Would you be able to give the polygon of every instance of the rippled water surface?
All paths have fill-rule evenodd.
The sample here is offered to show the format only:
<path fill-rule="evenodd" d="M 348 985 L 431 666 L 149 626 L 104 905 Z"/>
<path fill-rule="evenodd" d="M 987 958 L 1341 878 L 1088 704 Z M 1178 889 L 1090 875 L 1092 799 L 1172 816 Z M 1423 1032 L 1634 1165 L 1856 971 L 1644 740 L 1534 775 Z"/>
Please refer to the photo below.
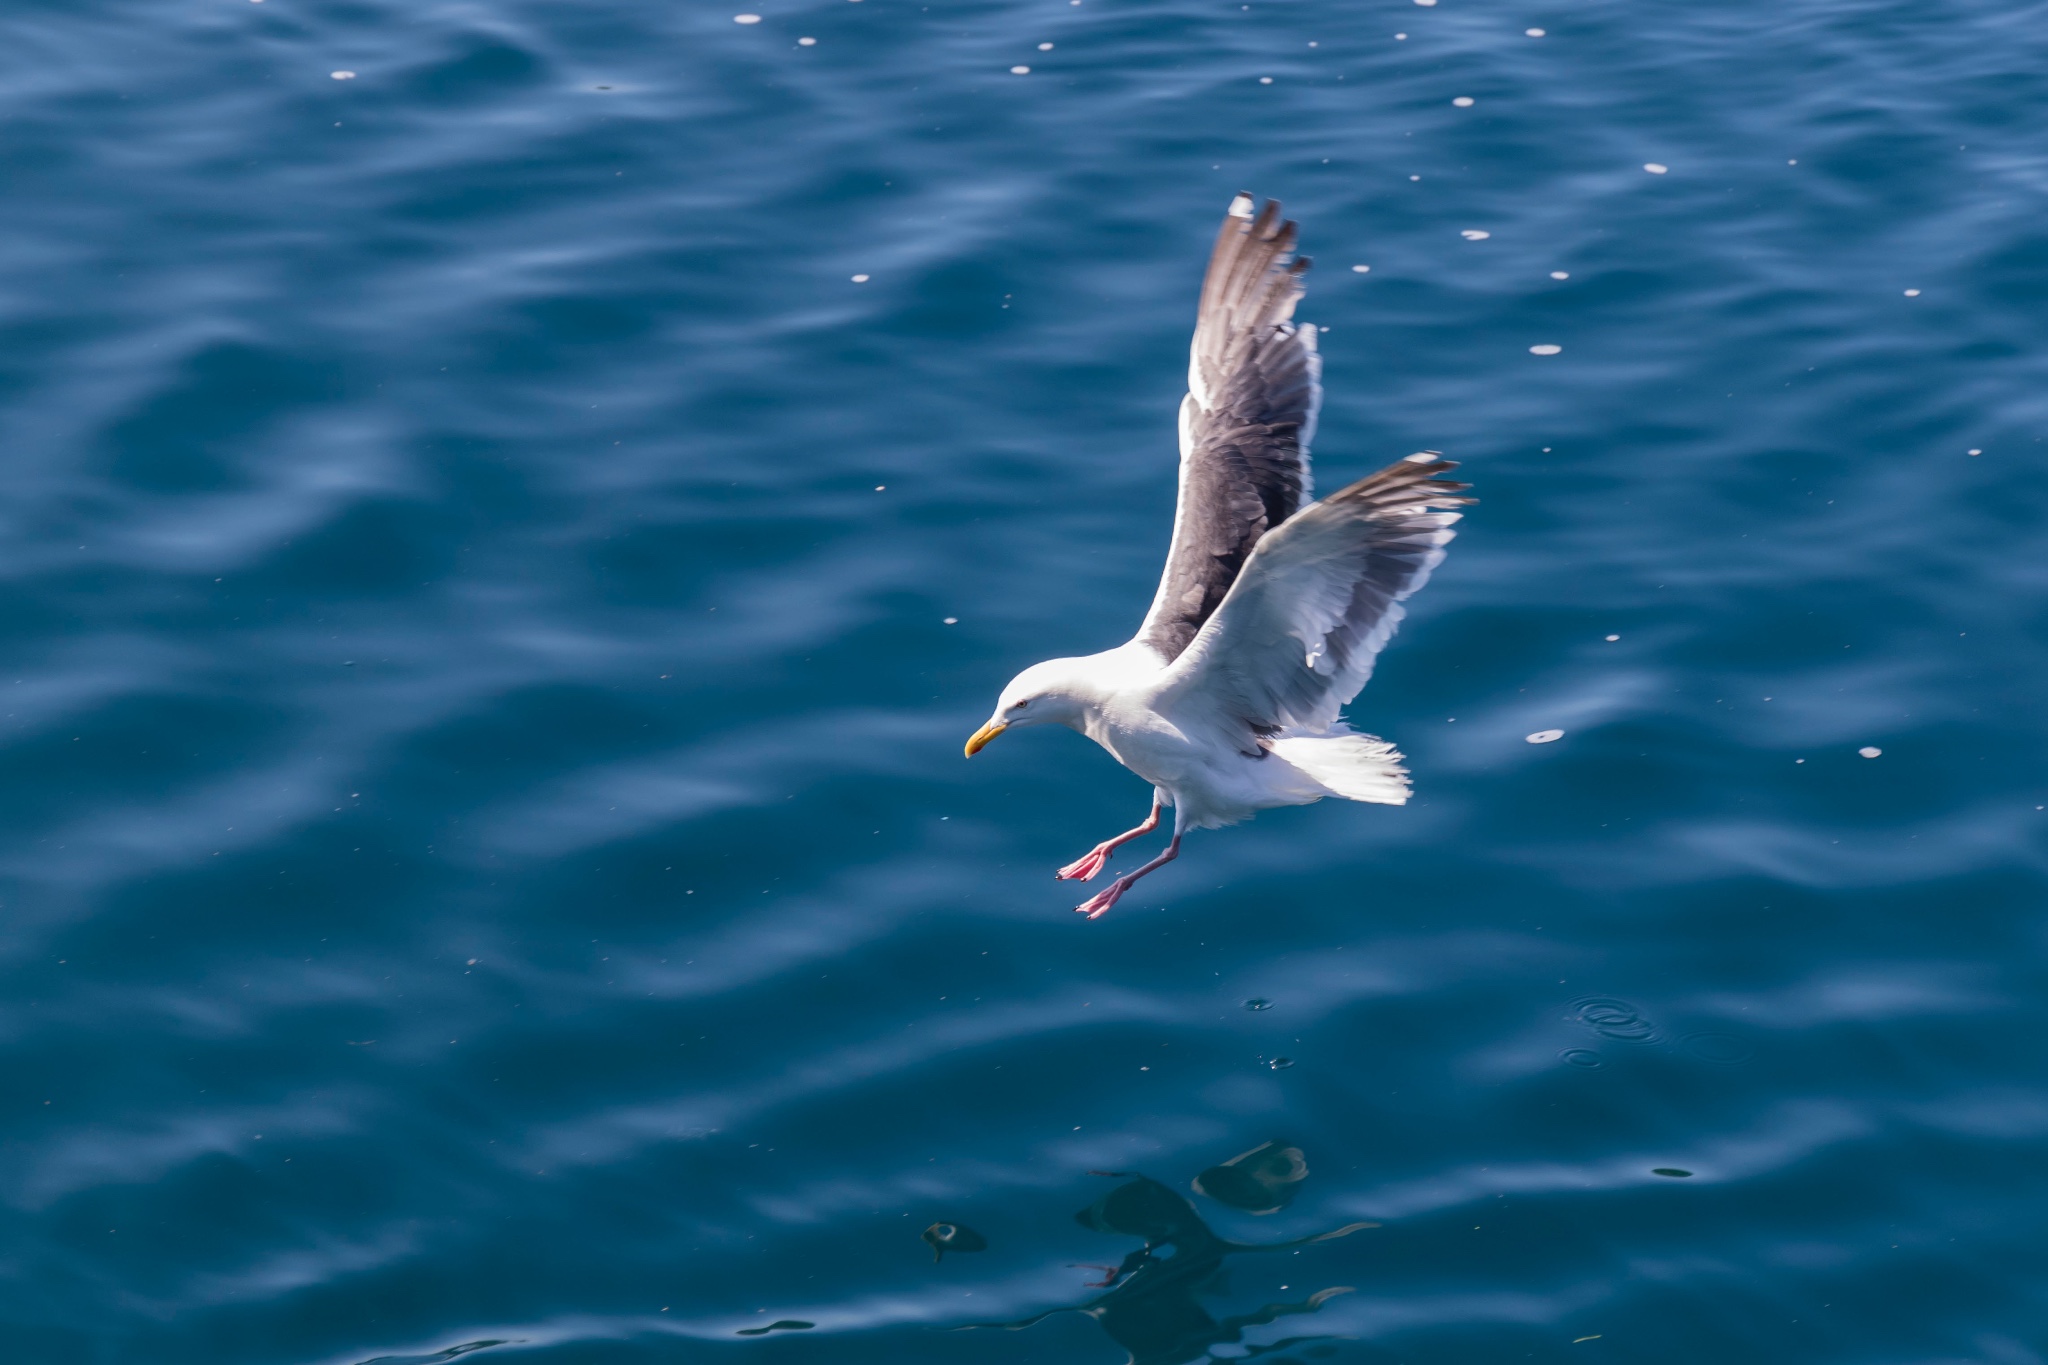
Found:
<path fill-rule="evenodd" d="M 0 13 L 0 438 L 6 766 L 0 769 L 0 1296 L 8 1360 L 34 1365 L 338 1365 L 424 1361 L 1180 1364 L 1195 1361 L 2039 1364 L 2048 1350 L 2042 675 L 2048 672 L 2048 8 L 2039 3 L 1050 0 L 763 0 L 756 24 L 719 5 L 527 0 L 20 0 Z M 1458 458 L 1483 499 L 1352 714 L 1410 755 L 1419 799 L 1400 809 L 1331 802 L 1205 835 L 1099 923 L 1048 873 L 1143 813 L 1145 788 L 1079 737 L 1039 730 L 963 763 L 959 745 L 1018 666 L 1123 640 L 1150 596 L 1172 512 L 1173 430 L 1195 288 L 1217 217 L 1238 188 L 1278 196 L 1301 221 L 1329 391 L 1316 453 L 1326 489 L 1425 446 Z"/>

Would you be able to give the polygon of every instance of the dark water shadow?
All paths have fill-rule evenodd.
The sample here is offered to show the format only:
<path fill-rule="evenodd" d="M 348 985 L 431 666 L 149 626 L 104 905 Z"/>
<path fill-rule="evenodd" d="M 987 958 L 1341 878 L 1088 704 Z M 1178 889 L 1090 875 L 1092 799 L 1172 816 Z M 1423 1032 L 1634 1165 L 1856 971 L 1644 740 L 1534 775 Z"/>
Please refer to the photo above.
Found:
<path fill-rule="evenodd" d="M 1090 1230 L 1143 1239 L 1144 1244 L 1113 1267 L 1102 1265 L 1104 1295 L 1013 1321 L 963 1324 L 958 1330 L 1022 1330 L 1063 1312 L 1091 1316 L 1112 1340 L 1129 1351 L 1128 1365 L 1187 1365 L 1212 1359 L 1211 1347 L 1242 1342 L 1244 1330 L 1288 1317 L 1316 1312 L 1327 1300 L 1352 1291 L 1350 1286 L 1330 1286 L 1297 1301 L 1268 1303 L 1250 1312 L 1217 1317 L 1200 1300 L 1225 1292 L 1225 1262 L 1230 1256 L 1288 1250 L 1339 1238 L 1376 1224 L 1358 1221 L 1312 1237 L 1270 1244 L 1241 1244 L 1224 1239 L 1210 1229 L 1190 1200 L 1157 1180 L 1129 1172 L 1095 1172 L 1125 1181 L 1074 1217 Z M 1268 1212 L 1283 1202 L 1273 1187 L 1284 1185 L 1288 1199 L 1308 1171 L 1299 1149 L 1271 1142 L 1202 1173 L 1194 1187 L 1204 1193 L 1232 1187 L 1217 1176 L 1224 1171 L 1273 1173 L 1257 1198 L 1228 1201 Z M 1336 1337 L 1296 1336 L 1233 1353 L 1228 1359 L 1248 1359 Z"/>

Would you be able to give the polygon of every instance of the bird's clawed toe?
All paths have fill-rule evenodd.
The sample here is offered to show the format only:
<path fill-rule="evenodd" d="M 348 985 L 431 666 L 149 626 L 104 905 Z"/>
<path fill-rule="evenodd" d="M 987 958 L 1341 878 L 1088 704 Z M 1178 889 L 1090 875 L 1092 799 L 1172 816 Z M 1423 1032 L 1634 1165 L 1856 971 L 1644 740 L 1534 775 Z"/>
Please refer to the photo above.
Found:
<path fill-rule="evenodd" d="M 1130 884 L 1129 879 L 1119 878 L 1076 908 L 1076 912 L 1084 915 L 1091 920 L 1099 917 L 1107 912 L 1128 888 Z"/>
<path fill-rule="evenodd" d="M 1107 846 L 1098 845 L 1095 849 L 1074 862 L 1059 869 L 1055 874 L 1057 879 L 1089 881 L 1103 869 L 1111 853 Z"/>

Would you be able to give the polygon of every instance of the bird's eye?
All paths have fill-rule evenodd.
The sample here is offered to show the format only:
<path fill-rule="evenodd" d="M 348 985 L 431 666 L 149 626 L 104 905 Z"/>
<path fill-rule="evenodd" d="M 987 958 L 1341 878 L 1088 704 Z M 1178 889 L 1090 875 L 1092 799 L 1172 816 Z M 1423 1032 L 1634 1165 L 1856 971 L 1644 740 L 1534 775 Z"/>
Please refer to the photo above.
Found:
<path fill-rule="evenodd" d="M 1027 698 L 1012 704 L 1011 710 L 1026 708 L 1030 703 L 1031 699 Z"/>

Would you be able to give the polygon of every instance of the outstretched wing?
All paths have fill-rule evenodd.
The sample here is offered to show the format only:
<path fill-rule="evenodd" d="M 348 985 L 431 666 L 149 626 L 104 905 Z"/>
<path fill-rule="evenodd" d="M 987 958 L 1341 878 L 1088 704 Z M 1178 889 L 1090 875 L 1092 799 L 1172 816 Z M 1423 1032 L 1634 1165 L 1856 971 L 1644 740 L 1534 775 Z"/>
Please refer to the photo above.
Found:
<path fill-rule="evenodd" d="M 1472 503 L 1461 495 L 1470 485 L 1434 478 L 1456 466 L 1426 451 L 1406 458 L 1305 508 L 1260 541 L 1226 598 L 1171 670 L 1180 701 L 1207 701 L 1219 714 L 1264 735 L 1295 727 L 1318 733 L 1336 723 L 1341 708 L 1364 686 L 1375 659 L 1404 615 L 1400 602 L 1421 587 L 1442 558 L 1459 513 L 1433 510 Z"/>
<path fill-rule="evenodd" d="M 1310 493 L 1309 445 L 1321 396 L 1314 327 L 1291 322 L 1309 260 L 1294 256 L 1298 225 L 1282 220 L 1277 200 L 1253 217 L 1253 196 L 1241 193 L 1231 202 L 1205 276 L 1191 350 L 1189 387 L 1180 412 L 1180 482 L 1173 537 L 1160 587 L 1136 638 L 1170 662 L 1182 653 L 1224 599 L 1261 536 L 1293 515 Z"/>

